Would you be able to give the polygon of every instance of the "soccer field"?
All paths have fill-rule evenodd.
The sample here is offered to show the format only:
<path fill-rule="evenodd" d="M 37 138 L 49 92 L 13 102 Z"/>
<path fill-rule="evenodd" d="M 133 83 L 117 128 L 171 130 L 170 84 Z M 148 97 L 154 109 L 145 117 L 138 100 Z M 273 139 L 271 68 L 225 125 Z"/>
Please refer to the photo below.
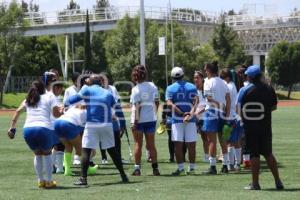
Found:
<path fill-rule="evenodd" d="M 38 189 L 36 183 L 36 178 L 33 167 L 33 155 L 25 143 L 22 136 L 21 132 L 24 119 L 24 114 L 18 124 L 18 132 L 15 140 L 9 140 L 6 134 L 11 116 L 0 116 L 0 200 L 13 199 L 13 200 L 30 199 L 86 199 L 90 200 L 95 199 L 120 199 L 124 200 L 129 199 L 149 199 L 153 200 L 158 199 L 228 199 L 232 200 L 235 199 L 244 200 L 249 199 L 266 200 L 270 199 L 274 200 L 279 199 L 299 199 L 300 191 L 300 159 L 299 161 L 300 150 L 299 146 L 300 142 L 300 107 L 280 107 L 273 115 L 273 147 L 274 153 L 279 163 L 279 168 L 282 180 L 285 185 L 286 190 L 279 192 L 274 189 L 274 183 L 271 175 L 264 162 L 262 166 L 261 181 L 262 191 L 244 191 L 243 187 L 247 185 L 250 181 L 250 171 L 243 171 L 239 174 L 235 174 L 211 176 L 205 176 L 200 173 L 207 168 L 207 164 L 202 162 L 202 150 L 201 141 L 199 140 L 197 148 L 197 170 L 196 175 L 192 176 L 173 177 L 169 175 L 176 169 L 176 165 L 168 163 L 167 135 L 157 135 L 156 142 L 158 149 L 159 166 L 162 174 L 160 177 L 153 177 L 150 164 L 144 162 L 142 166 L 142 176 L 138 177 L 129 176 L 131 184 L 119 184 L 120 178 L 110 161 L 109 165 L 101 166 L 96 175 L 89 177 L 89 188 L 79 188 L 72 186 L 77 177 L 66 177 L 62 175 L 54 175 L 54 179 L 58 182 L 58 188 L 49 190 L 42 189 Z M 128 148 L 125 137 L 122 140 L 123 144 L 122 149 L 124 158 L 128 159 Z M 132 165 L 126 165 L 125 167 L 128 174 L 132 173 Z M 100 158 L 98 151 L 95 160 L 99 164 Z M 218 163 L 218 171 L 222 165 Z M 79 172 L 79 167 L 73 169 Z"/>

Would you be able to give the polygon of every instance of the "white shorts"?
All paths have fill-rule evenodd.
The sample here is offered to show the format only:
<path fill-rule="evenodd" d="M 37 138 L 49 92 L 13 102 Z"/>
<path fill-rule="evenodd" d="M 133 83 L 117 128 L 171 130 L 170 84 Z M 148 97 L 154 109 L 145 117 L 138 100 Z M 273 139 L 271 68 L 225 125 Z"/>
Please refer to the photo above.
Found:
<path fill-rule="evenodd" d="M 114 138 L 113 127 L 111 123 L 103 125 L 104 124 L 102 124 L 90 126 L 92 124 L 86 125 L 83 135 L 82 140 L 82 147 L 85 148 L 95 149 L 99 148 L 99 142 L 101 142 L 101 148 L 103 149 L 107 149 L 111 148 L 115 146 L 115 142 Z"/>
<path fill-rule="evenodd" d="M 198 137 L 197 135 L 197 131 L 196 124 L 197 123 L 191 122 L 186 124 L 184 123 L 178 123 L 172 124 L 172 141 L 187 142 L 196 142 Z"/>

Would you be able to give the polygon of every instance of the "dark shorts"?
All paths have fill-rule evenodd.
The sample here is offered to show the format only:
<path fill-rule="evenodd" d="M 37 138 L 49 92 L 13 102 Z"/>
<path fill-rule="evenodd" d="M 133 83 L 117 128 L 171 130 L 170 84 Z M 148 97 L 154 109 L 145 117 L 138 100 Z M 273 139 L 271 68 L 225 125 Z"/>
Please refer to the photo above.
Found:
<path fill-rule="evenodd" d="M 271 154 L 272 152 L 272 132 L 270 131 L 260 132 L 262 131 L 250 131 L 245 129 L 245 136 L 246 148 L 250 153 L 250 155 L 255 156 L 262 155 L 267 156 Z"/>
<path fill-rule="evenodd" d="M 151 121 L 153 122 L 148 122 L 138 123 L 137 126 L 137 130 L 142 133 L 147 134 L 154 134 L 156 129 L 156 121 Z"/>

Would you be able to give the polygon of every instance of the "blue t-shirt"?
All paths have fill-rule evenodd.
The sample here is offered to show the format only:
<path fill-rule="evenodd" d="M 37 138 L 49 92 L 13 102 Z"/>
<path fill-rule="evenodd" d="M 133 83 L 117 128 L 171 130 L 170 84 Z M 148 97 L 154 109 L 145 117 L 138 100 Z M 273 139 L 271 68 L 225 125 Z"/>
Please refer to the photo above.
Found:
<path fill-rule="evenodd" d="M 180 80 L 182 81 L 177 81 L 171 85 L 167 87 L 166 94 L 166 101 L 170 100 L 183 112 L 190 112 L 193 106 L 193 101 L 194 99 L 197 95 L 197 90 L 195 85 L 191 83 L 187 82 Z M 176 114 L 175 111 L 172 111 L 172 123 L 183 123 L 183 117 Z M 189 121 L 191 122 L 195 122 L 195 117 L 194 117 Z"/>
<path fill-rule="evenodd" d="M 66 104 L 73 104 L 82 100 L 84 100 L 86 104 L 87 108 L 87 122 L 106 123 L 111 123 L 112 121 L 112 108 L 116 103 L 114 98 L 112 94 L 98 85 L 94 85 L 90 86 L 84 86 L 76 95 L 72 96 L 67 99 Z"/>

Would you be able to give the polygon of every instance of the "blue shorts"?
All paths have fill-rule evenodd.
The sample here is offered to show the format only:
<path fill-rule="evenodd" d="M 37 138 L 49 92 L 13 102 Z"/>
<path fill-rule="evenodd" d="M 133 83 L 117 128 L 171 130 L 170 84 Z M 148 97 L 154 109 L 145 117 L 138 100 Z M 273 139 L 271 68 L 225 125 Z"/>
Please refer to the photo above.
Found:
<path fill-rule="evenodd" d="M 230 142 L 234 143 L 238 142 L 242 135 L 243 131 L 243 129 L 240 123 L 240 121 L 235 121 L 235 123 L 236 127 L 232 130 L 231 135 L 229 141 Z"/>
<path fill-rule="evenodd" d="M 59 138 L 64 138 L 68 140 L 71 140 L 75 138 L 81 133 L 84 131 L 84 128 L 79 126 L 77 126 L 67 121 L 63 120 L 56 120 L 54 124 L 55 131 Z"/>
<path fill-rule="evenodd" d="M 55 145 L 55 143 L 56 137 L 54 131 L 43 127 L 28 127 L 23 129 L 23 135 L 26 142 L 30 148 L 30 149 L 34 151 L 38 150 L 42 150 L 44 151 L 52 149 L 53 145 Z"/>
<path fill-rule="evenodd" d="M 218 133 L 216 132 L 221 132 L 224 124 L 224 116 L 223 112 L 221 112 L 217 110 L 213 109 L 208 109 L 210 110 L 206 110 L 203 114 L 203 122 L 202 131 L 207 133 L 211 133 L 213 132 Z"/>
<path fill-rule="evenodd" d="M 154 134 L 156 129 L 156 121 L 151 121 L 153 122 L 148 122 L 138 123 L 137 126 L 137 130 L 142 133 L 147 134 Z"/>

